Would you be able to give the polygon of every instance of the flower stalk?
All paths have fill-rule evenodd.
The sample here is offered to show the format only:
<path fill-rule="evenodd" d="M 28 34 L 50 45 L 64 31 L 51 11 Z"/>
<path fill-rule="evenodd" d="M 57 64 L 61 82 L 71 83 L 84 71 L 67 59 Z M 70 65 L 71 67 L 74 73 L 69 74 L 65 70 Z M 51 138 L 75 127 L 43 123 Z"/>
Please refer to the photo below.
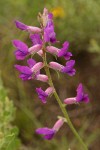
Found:
<path fill-rule="evenodd" d="M 48 77 L 49 85 L 53 87 L 54 89 L 54 93 L 53 93 L 55 97 L 55 98 L 57 101 L 60 107 L 63 114 L 67 121 L 67 123 L 74 134 L 75 136 L 79 141 L 83 147 L 84 150 L 88 150 L 87 146 L 85 144 L 77 132 L 72 123 L 70 119 L 66 109 L 63 105 L 63 104 L 60 99 L 57 93 L 52 80 L 48 65 L 47 66 L 46 56 L 46 54 L 44 58 L 43 61 L 44 59 L 45 69 L 46 74 Z"/>

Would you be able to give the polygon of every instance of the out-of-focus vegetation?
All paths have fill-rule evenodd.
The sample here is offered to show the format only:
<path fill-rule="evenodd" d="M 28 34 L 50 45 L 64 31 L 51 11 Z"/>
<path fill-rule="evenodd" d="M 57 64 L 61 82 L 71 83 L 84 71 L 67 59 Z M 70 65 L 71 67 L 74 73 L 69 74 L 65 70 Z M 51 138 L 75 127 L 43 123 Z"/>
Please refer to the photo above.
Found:
<path fill-rule="evenodd" d="M 100 103 L 99 101 L 100 95 L 99 89 L 100 81 L 99 77 L 100 71 L 100 47 L 99 43 L 100 39 L 100 21 L 99 17 L 100 11 L 100 0 L 52 0 L 48 1 L 44 0 L 19 0 L 15 1 L 11 0 L 0 0 L 0 64 L 1 76 L 5 86 L 8 91 L 8 95 L 12 100 L 13 98 L 16 109 L 17 112 L 13 124 L 17 125 L 19 129 L 19 137 L 22 143 L 21 150 L 50 150 L 54 149 L 61 150 L 65 150 L 69 148 L 77 150 L 77 146 L 81 150 L 81 148 L 68 127 L 65 125 L 56 136 L 55 139 L 49 142 L 44 140 L 39 136 L 35 135 L 35 129 L 38 127 L 45 126 L 52 127 L 52 126 L 56 119 L 56 116 L 61 114 L 58 106 L 54 98 L 50 99 L 46 105 L 42 105 L 39 100 L 35 92 L 35 87 L 44 86 L 44 90 L 48 85 L 38 82 L 34 81 L 28 81 L 24 82 L 19 79 L 17 73 L 13 67 L 15 63 L 25 64 L 25 61 L 17 62 L 13 54 L 14 49 L 11 43 L 11 39 L 19 39 L 25 42 L 30 46 L 31 44 L 28 37 L 28 34 L 17 29 L 14 24 L 14 20 L 17 19 L 28 25 L 39 25 L 36 19 L 38 12 L 42 12 L 44 7 L 46 7 L 53 12 L 54 16 L 55 29 L 57 34 L 57 39 L 62 42 L 55 46 L 60 47 L 62 43 L 67 39 L 70 43 L 70 49 L 74 56 L 73 59 L 77 60 L 76 61 L 76 67 L 77 71 L 76 76 L 72 78 L 67 76 L 61 75 L 58 80 L 56 73 L 52 72 L 53 79 L 58 92 L 62 100 L 67 97 L 75 96 L 75 90 L 78 83 L 81 82 L 83 83 L 90 96 L 90 104 L 86 105 L 82 104 L 79 106 L 69 106 L 68 109 L 71 118 L 75 126 L 91 150 L 99 150 L 99 119 L 100 121 L 99 115 L 100 111 L 99 107 Z M 52 59 L 52 60 L 56 61 L 56 59 L 50 55 L 48 55 L 48 61 Z M 64 59 L 59 59 L 58 62 L 64 63 Z M 17 129 L 11 130 L 17 135 Z M 40 60 L 41 58 L 35 55 L 35 59 Z"/>
<path fill-rule="evenodd" d="M 18 133 L 18 129 L 17 127 L 13 127 L 11 124 L 11 122 L 14 118 L 15 110 L 13 103 L 13 101 L 9 100 L 8 96 L 7 98 L 7 93 L 2 84 L 1 79 L 0 80 L 0 150 L 17 150 L 20 144 L 20 142 L 18 138 L 17 137 Z"/>

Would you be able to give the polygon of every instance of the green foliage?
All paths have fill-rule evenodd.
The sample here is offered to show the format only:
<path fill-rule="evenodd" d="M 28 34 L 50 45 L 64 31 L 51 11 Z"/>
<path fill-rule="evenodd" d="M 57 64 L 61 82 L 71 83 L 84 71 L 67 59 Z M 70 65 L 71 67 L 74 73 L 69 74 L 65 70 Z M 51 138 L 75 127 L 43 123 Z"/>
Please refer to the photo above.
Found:
<path fill-rule="evenodd" d="M 11 122 L 14 118 L 15 109 L 13 103 L 13 101 L 9 100 L 9 98 L 7 96 L 6 90 L 4 88 L 0 79 L 0 150 L 18 150 L 18 149 L 20 142 L 18 138 L 17 137 L 18 133 L 18 129 L 17 127 L 13 127 L 11 124 Z"/>

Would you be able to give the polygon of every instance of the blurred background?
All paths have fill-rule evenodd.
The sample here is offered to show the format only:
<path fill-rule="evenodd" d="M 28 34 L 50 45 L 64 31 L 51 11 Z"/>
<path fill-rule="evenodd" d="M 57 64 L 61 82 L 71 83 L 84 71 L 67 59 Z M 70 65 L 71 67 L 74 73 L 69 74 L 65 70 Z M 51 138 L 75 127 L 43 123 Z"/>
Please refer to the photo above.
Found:
<path fill-rule="evenodd" d="M 68 126 L 64 125 L 61 130 L 57 134 L 54 139 L 50 141 L 46 141 L 40 136 L 35 134 L 35 129 L 42 126 L 52 127 L 56 120 L 58 115 L 62 115 L 58 105 L 54 97 L 48 99 L 48 102 L 45 106 L 41 103 L 34 89 L 41 86 L 44 90 L 47 86 L 47 85 L 38 81 L 27 81 L 23 82 L 22 80 L 18 78 L 18 72 L 14 69 L 14 64 L 26 64 L 26 61 L 16 61 L 14 54 L 14 48 L 11 42 L 13 39 L 17 39 L 21 40 L 31 46 L 28 33 L 20 31 L 15 27 L 14 20 L 18 19 L 20 21 L 28 25 L 39 26 L 37 19 L 38 12 L 42 12 L 44 7 L 48 8 L 54 15 L 55 30 L 57 35 L 57 39 L 61 42 L 56 46 L 61 47 L 61 44 L 66 40 L 70 42 L 70 50 L 73 54 L 73 57 L 76 61 L 76 66 L 77 74 L 73 77 L 69 77 L 66 75 L 60 74 L 60 78 L 57 78 L 57 74 L 51 70 L 52 77 L 56 88 L 60 97 L 62 101 L 67 97 L 72 97 L 76 95 L 76 90 L 77 86 L 81 81 L 83 84 L 85 89 L 88 93 L 90 98 L 90 104 L 84 104 L 68 106 L 68 112 L 71 119 L 75 127 L 88 146 L 90 150 L 100 150 L 100 105 L 100 94 L 99 90 L 100 82 L 100 47 L 99 43 L 100 39 L 100 0 L 49 0 L 51 1 L 43 0 L 16 0 L 18 1 L 10 0 L 0 0 L 0 67 L 1 79 L 3 83 L 3 91 L 6 91 L 7 95 L 14 106 L 13 106 L 16 111 L 10 115 L 14 114 L 13 119 L 9 120 L 9 125 L 14 127 L 14 129 L 16 125 L 18 132 L 16 135 L 18 135 L 17 144 L 15 147 L 10 146 L 4 149 L 2 147 L 1 150 L 66 150 L 79 150 L 83 149 L 71 131 Z M 63 59 L 54 59 L 56 58 L 48 54 L 48 62 L 52 60 L 63 64 L 66 61 Z M 37 61 L 41 60 L 40 56 L 35 55 L 34 57 Z M 1 98 L 2 99 L 6 98 L 6 94 Z M 3 92 L 1 87 L 1 96 Z M 8 121 L 7 123 L 7 127 L 8 129 Z"/>

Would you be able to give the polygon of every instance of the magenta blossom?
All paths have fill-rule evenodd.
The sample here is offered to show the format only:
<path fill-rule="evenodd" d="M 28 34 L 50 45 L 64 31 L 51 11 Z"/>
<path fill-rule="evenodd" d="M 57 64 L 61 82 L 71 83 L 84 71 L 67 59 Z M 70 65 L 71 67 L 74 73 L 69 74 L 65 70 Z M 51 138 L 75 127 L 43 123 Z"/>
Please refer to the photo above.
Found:
<path fill-rule="evenodd" d="M 21 72 L 20 78 L 23 80 L 29 80 L 33 78 L 34 79 L 38 78 L 36 76 L 40 74 L 40 70 L 43 66 L 43 63 L 41 62 L 36 63 L 33 59 L 29 59 L 28 61 L 27 59 L 27 62 L 29 66 L 30 67 L 27 66 L 15 65 L 15 68 L 20 72 Z"/>
<path fill-rule="evenodd" d="M 85 94 L 83 88 L 82 84 L 80 83 L 77 89 L 77 93 L 76 100 L 77 102 L 81 102 L 84 101 L 86 103 L 90 102 L 89 101 L 89 99 L 88 94 Z"/>
<path fill-rule="evenodd" d="M 29 26 L 28 26 L 21 22 L 17 20 L 15 22 L 17 28 L 21 29 L 22 30 L 28 31 L 29 32 L 40 33 L 41 31 L 41 29 L 37 27 Z"/>
<path fill-rule="evenodd" d="M 17 49 L 14 53 L 16 57 L 17 60 L 21 60 L 25 59 L 25 57 L 29 54 L 28 50 L 28 46 L 23 42 L 19 40 L 13 40 L 12 42 L 15 48 Z"/>
<path fill-rule="evenodd" d="M 64 66 L 56 62 L 51 62 L 49 63 L 49 67 L 55 70 L 57 70 L 61 72 L 66 73 L 70 76 L 76 75 L 75 74 L 76 70 L 73 68 L 75 63 L 75 60 L 71 60 L 66 62 L 66 66 Z"/>
<path fill-rule="evenodd" d="M 64 103 L 67 104 L 73 104 L 77 103 L 82 102 L 88 103 L 89 101 L 89 99 L 88 94 L 85 94 L 83 88 L 82 84 L 80 83 L 76 91 L 77 91 L 77 93 L 76 97 L 68 98 L 64 100 Z"/>
<path fill-rule="evenodd" d="M 40 88 L 36 88 L 36 92 L 38 93 L 39 99 L 42 99 L 40 100 L 44 103 L 46 103 L 47 100 L 46 99 L 48 96 L 48 94 L 44 92 L 46 91 L 44 91 Z"/>
<path fill-rule="evenodd" d="M 54 31 L 53 16 L 53 14 L 52 13 L 48 13 L 48 12 L 45 8 L 44 11 L 43 19 L 45 23 L 44 32 L 44 38 L 45 42 L 49 42 L 54 43 L 56 42 L 56 33 Z"/>
<path fill-rule="evenodd" d="M 69 51 L 68 53 L 69 43 L 68 41 L 64 42 L 63 47 L 64 48 L 60 48 L 62 49 L 58 52 L 58 57 L 60 57 L 65 56 L 63 57 L 67 60 L 69 60 L 72 55 L 71 51 L 70 53 Z"/>
<path fill-rule="evenodd" d="M 75 75 L 76 70 L 73 68 L 75 64 L 75 60 L 71 60 L 67 62 L 66 61 L 66 66 L 62 68 L 61 72 L 66 73 L 70 76 L 71 76 Z"/>
<path fill-rule="evenodd" d="M 32 46 L 33 47 L 28 48 L 28 46 L 23 42 L 19 40 L 13 40 L 12 42 L 15 48 L 16 46 L 17 50 L 14 52 L 17 60 L 24 60 L 25 59 L 27 55 L 32 54 L 34 54 L 41 50 L 42 46 L 41 44 L 37 44 Z"/>
<path fill-rule="evenodd" d="M 54 136 L 59 130 L 63 124 L 64 123 L 64 119 L 62 118 L 61 118 L 54 124 L 53 128 L 48 128 L 46 127 L 42 128 L 38 128 L 36 131 L 37 134 L 41 134 L 44 135 L 44 139 L 51 140 Z"/>
<path fill-rule="evenodd" d="M 47 88 L 44 92 L 41 88 L 40 86 L 40 88 L 36 88 L 36 92 L 37 92 L 40 99 L 43 103 L 46 103 L 47 101 L 47 97 L 51 95 L 54 91 L 55 90 L 51 87 Z"/>
<path fill-rule="evenodd" d="M 45 42 L 49 42 L 54 43 L 56 42 L 56 34 L 55 34 L 53 25 L 49 26 L 51 27 L 47 26 L 44 30 L 44 38 Z"/>
<path fill-rule="evenodd" d="M 29 66 L 30 67 L 27 66 L 15 65 L 15 68 L 21 73 L 19 77 L 23 80 L 28 80 L 32 79 L 32 77 L 33 73 L 31 69 L 36 63 L 36 61 L 32 59 L 28 59 L 27 62 Z"/>

